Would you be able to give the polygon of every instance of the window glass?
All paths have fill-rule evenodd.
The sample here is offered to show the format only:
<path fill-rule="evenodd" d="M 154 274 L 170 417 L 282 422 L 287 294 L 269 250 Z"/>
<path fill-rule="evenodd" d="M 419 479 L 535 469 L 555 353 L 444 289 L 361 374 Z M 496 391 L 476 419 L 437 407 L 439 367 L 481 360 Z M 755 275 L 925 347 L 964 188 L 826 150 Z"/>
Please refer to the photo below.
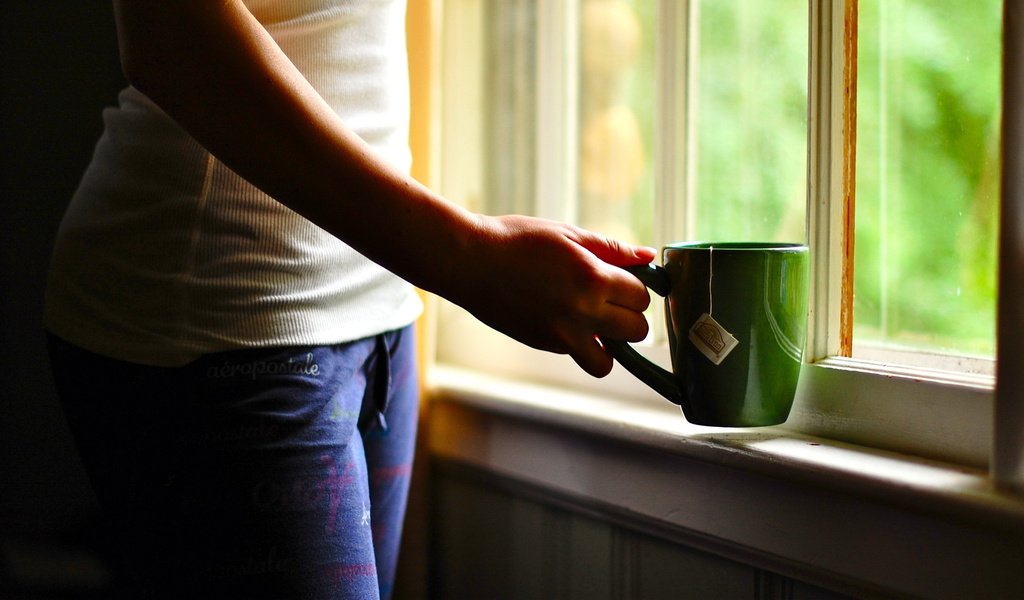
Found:
<path fill-rule="evenodd" d="M 701 0 L 697 3 L 696 54 L 693 58 L 696 71 L 696 89 L 690 91 L 696 139 L 696 172 L 692 182 L 694 197 L 688 212 L 688 237 L 712 241 L 805 241 L 807 105 L 808 13 L 807 0 Z"/>
<path fill-rule="evenodd" d="M 868 356 L 879 346 L 990 357 L 994 354 L 997 222 L 999 190 L 999 144 L 1001 1 L 995 0 L 859 0 L 859 8 L 854 336 L 854 355 Z"/>
<path fill-rule="evenodd" d="M 480 23 L 484 31 L 484 55 L 480 74 L 484 108 L 482 112 L 483 124 L 481 130 L 484 155 L 479 167 L 483 170 L 483 187 L 485 210 L 493 214 L 534 214 L 537 208 L 535 183 L 536 149 L 537 30 L 536 0 L 510 0 L 502 2 L 478 2 L 482 15 Z M 471 115 L 463 114 L 452 118 L 465 119 Z"/>
<path fill-rule="evenodd" d="M 655 2 L 651 0 L 581 0 L 579 23 L 578 152 L 578 177 L 579 221 L 582 226 L 625 241 L 647 244 L 653 244 L 654 185 L 653 151 L 655 120 L 654 54 Z"/>
<path fill-rule="evenodd" d="M 691 0 L 688 17 L 684 58 L 674 57 L 688 90 L 673 106 L 658 106 L 660 80 L 657 36 L 673 30 L 660 21 L 656 0 L 585 0 L 548 4 L 533 0 L 465 0 L 445 4 L 448 20 L 446 66 L 461 83 L 447 98 L 443 179 L 445 192 L 474 209 L 494 214 L 523 213 L 566 219 L 622 240 L 653 245 L 665 240 L 748 241 L 806 241 L 809 15 L 807 0 Z M 859 0 L 858 34 L 853 356 L 935 367 L 934 353 L 980 356 L 989 367 L 994 354 L 1001 0 Z M 684 172 L 685 194 L 658 194 L 654 173 Z M 678 156 L 656 156 L 666 134 L 687 137 L 667 147 L 683 149 Z M 671 225 L 654 222 L 666 199 L 673 201 Z M 960 359 L 941 363 L 961 371 Z"/>

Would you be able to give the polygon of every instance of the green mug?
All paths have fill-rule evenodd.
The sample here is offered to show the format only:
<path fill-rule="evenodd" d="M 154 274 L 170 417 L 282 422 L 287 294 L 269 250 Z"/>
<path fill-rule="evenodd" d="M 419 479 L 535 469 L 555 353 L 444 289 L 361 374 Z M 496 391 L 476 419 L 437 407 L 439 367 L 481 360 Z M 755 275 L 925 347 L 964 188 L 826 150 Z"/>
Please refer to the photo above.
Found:
<path fill-rule="evenodd" d="M 717 243 L 696 242 L 671 244 L 662 249 L 663 266 L 647 265 L 628 269 L 652 290 L 664 297 L 672 373 L 647 360 L 625 342 L 601 338 L 611 355 L 632 374 L 673 403 L 680 405 L 688 422 L 707 426 L 748 427 L 780 424 L 787 420 L 793 403 L 803 355 L 807 318 L 808 247 L 802 244 L 780 243 Z"/>

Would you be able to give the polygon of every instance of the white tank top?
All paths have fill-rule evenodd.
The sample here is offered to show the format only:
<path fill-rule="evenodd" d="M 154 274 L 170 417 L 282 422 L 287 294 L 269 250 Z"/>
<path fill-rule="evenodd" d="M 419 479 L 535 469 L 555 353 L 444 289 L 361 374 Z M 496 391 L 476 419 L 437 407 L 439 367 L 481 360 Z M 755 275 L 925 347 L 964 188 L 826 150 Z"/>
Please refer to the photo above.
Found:
<path fill-rule="evenodd" d="M 89 350 L 118 359 L 159 366 L 180 366 L 207 352 L 245 347 L 340 343 L 402 327 L 414 321 L 423 307 L 412 287 L 249 184 L 214 158 L 143 94 L 130 87 L 120 93 L 118 106 L 103 111 L 105 130 L 60 227 L 48 279 L 45 322 L 52 333 Z M 303 74 L 352 129 L 399 169 L 408 170 L 408 93 L 404 30 L 405 0 L 246 0 L 248 6 Z"/>

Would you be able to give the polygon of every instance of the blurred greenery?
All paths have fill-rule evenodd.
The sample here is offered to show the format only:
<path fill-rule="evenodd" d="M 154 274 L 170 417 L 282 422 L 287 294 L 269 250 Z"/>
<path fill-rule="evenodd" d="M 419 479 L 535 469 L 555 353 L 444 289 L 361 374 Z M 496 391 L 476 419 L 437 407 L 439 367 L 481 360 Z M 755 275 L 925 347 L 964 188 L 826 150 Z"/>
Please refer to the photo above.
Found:
<path fill-rule="evenodd" d="M 708 241 L 805 241 L 807 72 L 808 9 L 806 0 L 775 0 L 769 3 L 756 0 L 703 0 L 698 3 L 698 41 L 696 110 L 696 222 L 690 225 L 691 236 Z"/>
<path fill-rule="evenodd" d="M 855 340 L 870 340 L 948 352 L 993 356 L 995 336 L 996 254 L 999 177 L 998 149 L 1002 2 L 998 0 L 860 0 L 855 285 Z"/>
<path fill-rule="evenodd" d="M 935 351 L 992 356 L 994 352 L 999 127 L 1001 0 L 859 0 L 854 340 Z M 807 3 L 803 0 L 703 0 L 699 3 L 697 219 L 694 236 L 708 240 L 803 241 L 806 185 Z"/>
<path fill-rule="evenodd" d="M 1002 0 L 859 0 L 854 342 L 990 357 L 994 354 Z M 808 0 L 693 0 L 696 18 L 691 103 L 695 139 L 691 205 L 685 238 L 709 241 L 805 241 L 807 165 Z M 581 19 L 579 218 L 583 225 L 642 243 L 653 243 L 655 137 L 661 134 L 656 117 L 655 36 L 659 29 L 654 0 L 582 0 Z M 537 85 L 533 51 L 536 19 L 532 0 L 486 3 L 490 47 L 485 75 L 491 118 L 485 128 L 490 210 L 515 213 L 532 207 L 534 151 L 534 104 L 523 102 L 521 92 Z"/>

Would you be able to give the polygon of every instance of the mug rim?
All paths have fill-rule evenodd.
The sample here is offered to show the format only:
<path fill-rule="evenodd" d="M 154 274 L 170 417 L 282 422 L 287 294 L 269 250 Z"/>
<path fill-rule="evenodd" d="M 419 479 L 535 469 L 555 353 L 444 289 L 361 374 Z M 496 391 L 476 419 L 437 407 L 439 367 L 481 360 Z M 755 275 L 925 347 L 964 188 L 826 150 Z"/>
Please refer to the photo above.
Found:
<path fill-rule="evenodd" d="M 687 241 L 667 244 L 662 248 L 666 251 L 673 250 L 701 250 L 724 251 L 779 251 L 800 252 L 809 250 L 807 244 L 795 242 L 721 242 Z"/>

